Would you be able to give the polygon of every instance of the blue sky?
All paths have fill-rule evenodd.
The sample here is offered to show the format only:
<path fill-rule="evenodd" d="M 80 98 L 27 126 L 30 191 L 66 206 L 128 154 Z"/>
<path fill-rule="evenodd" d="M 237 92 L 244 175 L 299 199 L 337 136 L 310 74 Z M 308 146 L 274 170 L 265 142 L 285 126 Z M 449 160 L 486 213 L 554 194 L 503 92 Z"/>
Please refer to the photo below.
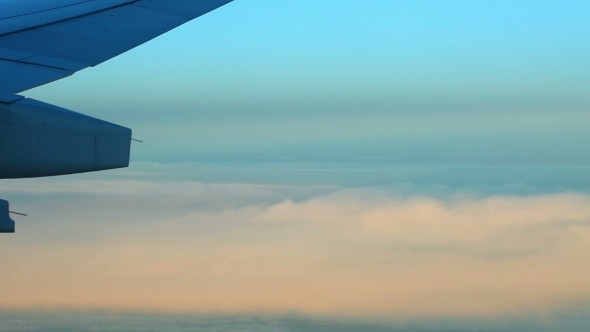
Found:
<path fill-rule="evenodd" d="M 587 90 L 590 74 L 588 4 L 582 1 L 419 1 L 299 1 L 291 3 L 272 1 L 237 1 L 103 65 L 33 91 L 29 95 L 132 127 L 147 143 L 134 149 L 135 161 L 180 161 L 294 159 L 301 161 L 334 161 L 384 158 L 403 163 L 587 164 L 590 160 L 585 144 L 590 120 L 586 112 L 590 102 Z"/>
<path fill-rule="evenodd" d="M 0 287 L 0 308 L 50 308 L 128 310 L 204 313 L 297 313 L 314 316 L 407 319 L 533 317 L 541 322 L 551 321 L 553 313 L 587 313 L 590 253 L 590 131 L 590 37 L 590 3 L 583 1 L 310 1 L 238 0 L 108 62 L 28 92 L 27 96 L 130 127 L 144 144 L 133 144 L 131 167 L 123 170 L 55 178 L 2 181 L 0 191 L 13 208 L 30 214 L 26 221 L 18 220 L 18 233 L 0 244 L 0 275 L 9 276 Z"/>

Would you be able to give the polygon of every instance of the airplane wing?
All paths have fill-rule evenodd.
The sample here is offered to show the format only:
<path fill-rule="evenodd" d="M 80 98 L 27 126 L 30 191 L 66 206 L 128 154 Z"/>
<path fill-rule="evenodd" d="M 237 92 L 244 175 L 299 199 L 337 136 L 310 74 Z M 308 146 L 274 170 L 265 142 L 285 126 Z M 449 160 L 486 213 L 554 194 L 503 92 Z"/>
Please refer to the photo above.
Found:
<path fill-rule="evenodd" d="M 138 1 L 120 0 L 0 0 L 0 100 L 9 101 L 16 98 L 13 94 L 66 77 L 84 68 L 97 65 L 131 49 L 191 20 L 226 4 L 233 0 L 142 0 Z"/>
<path fill-rule="evenodd" d="M 191 20 L 226 4 L 233 0 L 0 0 L 0 179 L 50 176 L 88 172 L 125 167 L 129 165 L 131 139 L 131 129 L 38 101 L 17 95 L 21 92 L 69 76 L 82 69 L 99 64 L 131 49 Z M 8 201 L 0 200 L 0 233 L 12 233 L 15 229 L 14 221 L 9 218 Z"/>

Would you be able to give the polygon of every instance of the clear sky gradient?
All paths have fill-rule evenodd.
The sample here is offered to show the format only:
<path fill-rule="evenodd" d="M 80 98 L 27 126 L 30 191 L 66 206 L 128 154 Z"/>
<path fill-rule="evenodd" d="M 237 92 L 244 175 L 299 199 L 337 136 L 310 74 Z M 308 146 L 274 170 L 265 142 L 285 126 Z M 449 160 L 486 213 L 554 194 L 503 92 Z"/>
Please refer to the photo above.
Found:
<path fill-rule="evenodd" d="M 147 144 L 133 148 L 135 161 L 249 160 L 262 158 L 313 161 L 388 159 L 404 163 L 518 163 L 587 164 L 590 160 L 587 148 L 590 98 L 587 89 L 590 83 L 589 3 L 582 1 L 298 1 L 294 2 L 243 0 L 231 4 L 98 67 L 30 92 L 29 95 L 132 127 Z"/>
<path fill-rule="evenodd" d="M 17 235 L 0 239 L 0 307 L 134 310 L 201 313 L 298 313 L 303 315 L 374 319 L 483 318 L 501 323 L 505 318 L 530 319 L 544 326 L 563 313 L 575 314 L 581 330 L 590 325 L 590 208 L 590 19 L 589 1 L 464 1 L 308 0 L 286 1 L 238 0 L 117 58 L 63 80 L 26 92 L 27 96 L 131 127 L 144 144 L 133 144 L 131 167 L 124 170 L 59 178 L 1 181 L 0 191 L 14 209 L 29 213 L 28 219 L 19 219 Z"/>

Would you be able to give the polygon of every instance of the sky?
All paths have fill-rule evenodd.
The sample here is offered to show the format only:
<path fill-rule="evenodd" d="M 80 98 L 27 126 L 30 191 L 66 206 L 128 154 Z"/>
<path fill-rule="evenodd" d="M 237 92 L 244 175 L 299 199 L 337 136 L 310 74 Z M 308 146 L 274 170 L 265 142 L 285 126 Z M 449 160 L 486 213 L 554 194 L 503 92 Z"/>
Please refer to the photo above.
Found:
<path fill-rule="evenodd" d="M 590 155 L 589 142 L 590 6 L 587 1 L 388 1 L 316 0 L 282 1 L 238 0 L 104 64 L 28 92 L 24 95 L 132 128 L 143 144 L 133 144 L 131 167 L 122 170 L 44 179 L 2 180 L 0 194 L 28 218 L 17 218 L 17 234 L 0 239 L 0 309 L 91 309 L 169 313 L 265 314 L 382 320 L 473 319 L 505 321 L 506 317 L 550 324 L 564 313 L 582 315 L 585 327 L 590 326 L 590 245 Z"/>

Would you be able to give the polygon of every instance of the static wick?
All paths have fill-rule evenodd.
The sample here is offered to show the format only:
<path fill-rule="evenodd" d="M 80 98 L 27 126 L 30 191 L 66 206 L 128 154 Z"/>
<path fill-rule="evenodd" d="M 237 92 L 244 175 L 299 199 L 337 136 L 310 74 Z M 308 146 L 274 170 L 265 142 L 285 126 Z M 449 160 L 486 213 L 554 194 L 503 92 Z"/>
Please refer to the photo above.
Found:
<path fill-rule="evenodd" d="M 143 141 L 137 139 L 131 138 L 132 141 L 137 141 L 135 142 L 143 143 Z"/>
<path fill-rule="evenodd" d="M 9 213 L 23 216 L 27 217 L 27 215 L 22 213 L 17 212 L 9 211 Z"/>

